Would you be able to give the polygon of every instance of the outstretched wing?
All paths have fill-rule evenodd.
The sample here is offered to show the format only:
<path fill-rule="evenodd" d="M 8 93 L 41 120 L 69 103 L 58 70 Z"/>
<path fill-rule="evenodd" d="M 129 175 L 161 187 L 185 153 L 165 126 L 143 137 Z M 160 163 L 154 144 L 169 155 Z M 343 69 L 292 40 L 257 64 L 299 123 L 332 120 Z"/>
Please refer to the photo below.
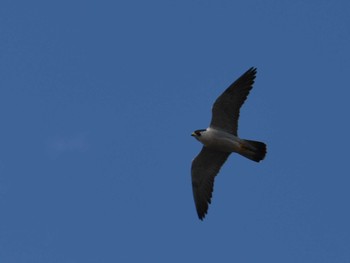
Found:
<path fill-rule="evenodd" d="M 191 174 L 192 176 L 192 184 L 193 194 L 197 212 L 199 219 L 203 220 L 208 210 L 208 206 L 211 202 L 212 193 L 213 191 L 214 179 L 227 159 L 230 153 L 222 152 L 213 150 L 206 147 L 203 147 L 201 151 L 197 156 L 192 162 Z"/>
<path fill-rule="evenodd" d="M 252 67 L 247 71 L 233 83 L 218 97 L 213 106 L 212 111 L 212 117 L 210 127 L 214 127 L 228 132 L 237 136 L 239 114 L 241 106 L 242 106 L 248 95 L 253 86 L 256 73 L 256 68 Z"/>

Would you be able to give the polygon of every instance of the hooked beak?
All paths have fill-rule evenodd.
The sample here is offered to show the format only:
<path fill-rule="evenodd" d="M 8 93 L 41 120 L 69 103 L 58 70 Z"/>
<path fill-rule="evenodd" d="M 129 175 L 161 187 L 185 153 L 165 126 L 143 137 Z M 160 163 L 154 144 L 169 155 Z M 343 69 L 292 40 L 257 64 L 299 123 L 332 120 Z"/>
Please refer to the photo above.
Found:
<path fill-rule="evenodd" d="M 195 132 L 191 132 L 193 133 L 190 135 L 195 137 L 196 136 Z"/>

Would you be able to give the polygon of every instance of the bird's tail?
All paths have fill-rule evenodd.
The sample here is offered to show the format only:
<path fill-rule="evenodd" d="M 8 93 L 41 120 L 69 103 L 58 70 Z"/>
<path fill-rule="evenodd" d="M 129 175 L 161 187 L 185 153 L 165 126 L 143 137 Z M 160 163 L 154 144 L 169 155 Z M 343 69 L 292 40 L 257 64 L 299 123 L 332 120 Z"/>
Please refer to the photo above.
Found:
<path fill-rule="evenodd" d="M 238 153 L 245 157 L 256 162 L 258 162 L 264 159 L 266 154 L 266 144 L 262 142 L 250 140 L 243 140 L 243 142 L 241 145 L 241 149 Z"/>

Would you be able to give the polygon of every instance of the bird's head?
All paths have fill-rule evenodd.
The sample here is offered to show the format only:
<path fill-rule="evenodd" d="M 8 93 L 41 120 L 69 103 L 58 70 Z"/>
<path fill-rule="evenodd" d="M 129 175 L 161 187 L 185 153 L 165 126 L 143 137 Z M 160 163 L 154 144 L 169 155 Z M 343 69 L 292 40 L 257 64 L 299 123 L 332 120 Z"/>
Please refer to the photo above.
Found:
<path fill-rule="evenodd" d="M 197 130 L 192 133 L 191 136 L 195 137 L 197 140 L 200 140 L 200 138 L 202 134 L 202 132 L 206 131 L 206 129 L 199 129 L 201 130 Z"/>

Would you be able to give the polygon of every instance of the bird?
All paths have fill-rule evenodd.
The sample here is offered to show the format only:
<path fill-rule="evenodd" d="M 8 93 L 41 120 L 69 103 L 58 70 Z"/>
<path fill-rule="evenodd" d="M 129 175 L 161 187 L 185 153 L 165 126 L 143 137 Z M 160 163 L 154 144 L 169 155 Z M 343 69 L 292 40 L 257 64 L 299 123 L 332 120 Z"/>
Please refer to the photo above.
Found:
<path fill-rule="evenodd" d="M 238 122 L 240 110 L 253 86 L 256 77 L 257 69 L 252 66 L 227 88 L 215 101 L 212 107 L 212 116 L 209 128 L 196 130 L 190 135 L 203 144 L 201 151 L 192 161 L 191 169 L 192 187 L 194 200 L 198 217 L 201 220 L 205 219 L 212 196 L 215 178 L 231 153 L 237 153 L 255 162 L 259 162 L 265 158 L 267 146 L 262 142 L 238 138 Z"/>

